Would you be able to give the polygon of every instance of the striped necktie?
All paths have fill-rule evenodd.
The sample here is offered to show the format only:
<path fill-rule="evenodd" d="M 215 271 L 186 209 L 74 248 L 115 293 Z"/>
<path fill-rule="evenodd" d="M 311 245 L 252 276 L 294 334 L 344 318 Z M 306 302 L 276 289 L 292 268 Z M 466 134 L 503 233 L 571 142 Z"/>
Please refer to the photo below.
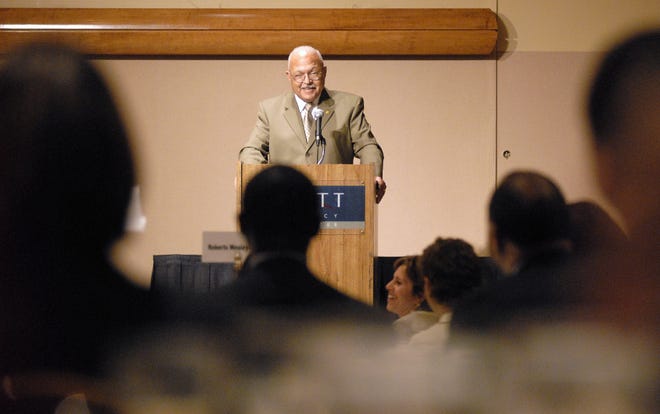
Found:
<path fill-rule="evenodd" d="M 307 141 L 308 142 L 309 142 L 311 134 L 312 125 L 311 112 L 310 114 L 311 107 L 311 103 L 307 103 L 302 111 L 302 115 L 304 130 Z"/>

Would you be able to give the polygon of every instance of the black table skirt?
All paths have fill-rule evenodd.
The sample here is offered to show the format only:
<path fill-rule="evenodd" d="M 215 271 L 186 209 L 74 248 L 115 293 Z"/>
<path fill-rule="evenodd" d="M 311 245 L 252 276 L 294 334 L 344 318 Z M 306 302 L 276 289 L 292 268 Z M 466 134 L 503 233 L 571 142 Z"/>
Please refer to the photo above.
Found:
<path fill-rule="evenodd" d="M 200 293 L 211 292 L 232 281 L 237 277 L 233 263 L 201 263 L 201 255 L 168 254 L 170 255 L 154 255 L 151 282 L 151 289 L 158 292 L 179 293 Z"/>

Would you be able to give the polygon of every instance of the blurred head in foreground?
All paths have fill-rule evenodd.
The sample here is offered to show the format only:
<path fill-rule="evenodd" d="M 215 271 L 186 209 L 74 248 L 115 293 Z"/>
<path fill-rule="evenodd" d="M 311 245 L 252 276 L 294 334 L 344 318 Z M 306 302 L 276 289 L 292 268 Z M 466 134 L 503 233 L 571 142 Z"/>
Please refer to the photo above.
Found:
<path fill-rule="evenodd" d="M 90 372 L 95 370 L 101 350 L 118 330 L 127 329 L 147 314 L 145 292 L 129 283 L 112 265 L 107 255 L 109 248 L 123 233 L 127 208 L 134 183 L 134 169 L 127 135 L 108 88 L 98 71 L 82 56 L 72 49 L 58 45 L 29 44 L 7 55 L 0 69 L 0 261 L 4 264 L 0 274 L 0 354 L 11 370 L 51 368 Z"/>
<path fill-rule="evenodd" d="M 253 253 L 288 250 L 305 253 L 310 240 L 317 233 L 320 225 L 320 215 L 316 191 L 312 183 L 305 175 L 291 167 L 278 165 L 267 168 L 256 175 L 246 186 L 239 218 L 241 229 L 247 240 Z"/>
<path fill-rule="evenodd" d="M 588 111 L 596 157 L 597 171 L 601 187 L 607 196 L 620 211 L 633 233 L 651 217 L 657 217 L 660 210 L 660 187 L 657 182 L 660 175 L 660 118 L 658 108 L 660 100 L 660 28 L 635 35 L 614 46 L 600 63 L 592 83 L 588 99 Z"/>
<path fill-rule="evenodd" d="M 600 301 L 606 311 L 604 319 L 618 321 L 628 328 L 639 327 L 657 338 L 660 324 L 660 277 L 660 262 L 657 247 L 660 242 L 660 187 L 657 182 L 660 177 L 660 113 L 658 109 L 660 100 L 660 27 L 626 38 L 611 48 L 598 66 L 589 91 L 587 111 L 590 123 L 598 177 L 602 190 L 621 214 L 627 228 L 631 243 L 631 249 L 602 261 L 601 269 L 590 272 L 602 276 L 588 287 Z"/>
<path fill-rule="evenodd" d="M 562 192 L 554 182 L 544 175 L 531 171 L 515 171 L 506 176 L 500 183 L 491 198 L 489 206 L 489 241 L 491 254 L 504 273 L 514 273 L 534 256 L 556 249 L 564 247 L 568 244 L 569 232 L 569 213 Z"/>
<path fill-rule="evenodd" d="M 0 204 L 0 235 L 3 239 L 2 250 L 11 255 L 32 252 L 31 260 L 51 260 L 53 253 L 102 251 L 123 233 L 126 210 L 134 181 L 134 170 L 127 136 L 112 98 L 102 78 L 87 60 L 72 50 L 59 46 L 37 44 L 21 48 L 8 56 L 0 72 Z"/>

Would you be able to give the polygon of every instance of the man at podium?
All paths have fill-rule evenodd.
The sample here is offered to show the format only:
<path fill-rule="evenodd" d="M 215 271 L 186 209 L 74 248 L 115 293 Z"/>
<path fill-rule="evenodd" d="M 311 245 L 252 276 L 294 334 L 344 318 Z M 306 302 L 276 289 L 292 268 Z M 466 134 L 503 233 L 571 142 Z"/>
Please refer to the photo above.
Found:
<path fill-rule="evenodd" d="M 292 91 L 260 102 L 256 124 L 247 142 L 239 154 L 239 160 L 244 163 L 256 164 L 273 163 L 294 165 L 299 164 L 352 164 L 354 157 L 359 158 L 362 164 L 374 164 L 376 187 L 376 202 L 381 201 L 386 189 L 386 184 L 382 178 L 383 162 L 383 151 L 374 136 L 364 113 L 364 102 L 362 97 L 350 93 L 325 89 L 325 79 L 327 72 L 321 53 L 311 46 L 298 46 L 290 54 L 288 60 L 288 69 L 285 73 L 290 82 Z"/>

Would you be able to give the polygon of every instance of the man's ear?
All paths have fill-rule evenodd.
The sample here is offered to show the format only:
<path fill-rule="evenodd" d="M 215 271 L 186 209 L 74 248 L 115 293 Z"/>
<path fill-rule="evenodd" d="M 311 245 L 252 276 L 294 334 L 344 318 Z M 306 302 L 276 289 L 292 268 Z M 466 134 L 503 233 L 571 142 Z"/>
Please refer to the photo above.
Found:
<path fill-rule="evenodd" d="M 504 239 L 502 242 L 502 246 L 499 253 L 498 260 L 496 261 L 502 270 L 506 274 L 515 272 L 519 266 L 523 258 L 523 254 L 520 248 L 514 243 L 508 239 Z"/>

